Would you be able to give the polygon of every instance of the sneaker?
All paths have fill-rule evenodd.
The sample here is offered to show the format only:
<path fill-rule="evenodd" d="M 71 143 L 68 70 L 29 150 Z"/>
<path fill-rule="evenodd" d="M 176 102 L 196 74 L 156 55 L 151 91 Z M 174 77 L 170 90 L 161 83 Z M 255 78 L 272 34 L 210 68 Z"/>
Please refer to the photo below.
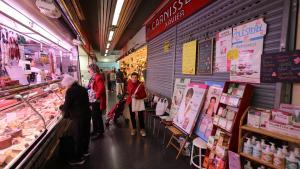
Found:
<path fill-rule="evenodd" d="M 132 137 L 133 136 L 136 135 L 136 129 L 132 129 L 131 132 Z"/>
<path fill-rule="evenodd" d="M 146 136 L 146 133 L 144 129 L 143 128 L 140 132 L 141 136 L 144 137 Z"/>
<path fill-rule="evenodd" d="M 68 161 L 68 164 L 72 166 L 81 165 L 85 163 L 85 160 L 83 159 L 79 159 L 81 160 L 74 160 Z"/>

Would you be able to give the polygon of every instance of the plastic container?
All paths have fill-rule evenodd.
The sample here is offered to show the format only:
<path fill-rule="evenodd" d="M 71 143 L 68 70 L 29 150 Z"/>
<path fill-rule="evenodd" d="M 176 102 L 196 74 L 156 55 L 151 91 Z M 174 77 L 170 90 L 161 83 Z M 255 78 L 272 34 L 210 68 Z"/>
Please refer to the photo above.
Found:
<path fill-rule="evenodd" d="M 262 152 L 262 160 L 268 163 L 272 163 L 273 161 L 273 156 L 274 154 L 271 150 L 269 145 L 267 145 L 266 150 L 265 148 Z"/>
<path fill-rule="evenodd" d="M 262 153 L 262 149 L 261 144 L 258 140 L 255 147 L 253 147 L 253 151 L 252 156 L 256 158 L 261 159 Z"/>
<path fill-rule="evenodd" d="M 289 156 L 290 157 L 286 157 L 286 169 L 298 169 L 298 161 L 294 153 L 295 152 L 291 152 Z"/>
<path fill-rule="evenodd" d="M 245 143 L 244 141 L 243 152 L 247 154 L 252 155 L 253 147 L 251 143 L 250 138 L 247 138 L 247 140 Z"/>
<path fill-rule="evenodd" d="M 274 154 L 274 158 L 273 163 L 275 166 L 284 166 L 285 159 L 285 155 L 282 153 L 282 149 L 279 148 L 276 154 Z"/>

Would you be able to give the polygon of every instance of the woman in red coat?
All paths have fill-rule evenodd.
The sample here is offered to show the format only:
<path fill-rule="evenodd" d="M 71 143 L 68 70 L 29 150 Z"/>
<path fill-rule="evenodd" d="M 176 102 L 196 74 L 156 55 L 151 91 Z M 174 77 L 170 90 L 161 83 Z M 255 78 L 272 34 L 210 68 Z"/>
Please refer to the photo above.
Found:
<path fill-rule="evenodd" d="M 136 125 L 135 112 L 132 112 L 131 101 L 132 103 L 132 98 L 141 99 L 143 99 L 147 97 L 144 85 L 138 80 L 139 75 L 135 72 L 131 74 L 131 79 L 128 80 L 128 82 L 127 91 L 129 95 L 126 102 L 129 106 L 131 120 L 132 126 L 131 135 L 135 135 L 136 133 Z M 146 135 L 145 130 L 144 115 L 144 111 L 139 111 L 138 114 L 140 131 L 140 133 L 144 138 Z M 137 93 L 135 95 L 135 92 L 138 87 Z M 139 85 L 141 86 L 139 88 L 138 88 Z"/>
<path fill-rule="evenodd" d="M 104 127 L 102 118 L 102 114 L 103 112 L 106 108 L 106 96 L 105 81 L 102 76 L 101 76 L 99 67 L 95 64 L 91 64 L 90 66 L 89 64 L 89 72 L 92 77 L 91 78 L 89 83 L 89 87 L 90 89 L 89 94 L 92 110 L 93 131 L 94 138 L 97 138 L 104 133 Z"/>

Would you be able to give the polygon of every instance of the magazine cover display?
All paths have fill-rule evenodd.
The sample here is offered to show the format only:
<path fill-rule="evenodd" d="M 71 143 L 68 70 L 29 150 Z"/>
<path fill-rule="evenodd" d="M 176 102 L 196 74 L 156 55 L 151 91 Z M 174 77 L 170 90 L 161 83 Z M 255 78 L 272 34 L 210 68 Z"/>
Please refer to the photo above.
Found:
<path fill-rule="evenodd" d="M 213 118 L 216 113 L 217 113 L 217 109 L 219 104 L 223 89 L 223 87 L 214 85 L 213 85 L 209 87 L 207 95 L 205 101 L 204 105 L 201 111 L 199 120 L 198 121 L 196 126 L 195 133 L 204 140 L 207 141 L 208 141 L 208 139 L 211 134 L 213 126 Z"/>
<path fill-rule="evenodd" d="M 188 85 L 188 86 L 185 90 L 182 101 L 179 108 L 177 113 L 174 119 L 173 118 L 173 123 L 177 126 L 183 131 L 188 134 L 192 134 L 190 133 L 192 132 L 197 119 L 201 108 L 203 104 L 206 93 L 208 86 L 203 84 L 194 84 L 192 83 Z"/>
<path fill-rule="evenodd" d="M 182 101 L 184 92 L 187 86 L 190 82 L 190 79 L 184 79 L 176 78 L 174 86 L 171 108 L 170 109 L 170 118 L 174 118 L 175 117 L 180 105 Z"/>

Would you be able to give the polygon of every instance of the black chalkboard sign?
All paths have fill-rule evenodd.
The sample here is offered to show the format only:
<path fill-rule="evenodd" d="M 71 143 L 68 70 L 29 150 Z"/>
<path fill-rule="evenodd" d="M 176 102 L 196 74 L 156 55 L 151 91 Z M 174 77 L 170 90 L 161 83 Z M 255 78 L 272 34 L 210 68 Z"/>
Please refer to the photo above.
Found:
<path fill-rule="evenodd" d="M 212 74 L 213 67 L 212 62 L 213 62 L 212 58 L 213 52 L 213 39 L 208 39 L 210 40 L 205 40 L 201 42 L 198 43 L 198 50 L 197 67 L 197 73 L 200 74 Z"/>
<path fill-rule="evenodd" d="M 300 82 L 300 51 L 295 51 L 293 52 L 281 52 L 277 53 L 265 54 L 262 55 L 261 72 L 261 82 L 271 83 L 278 82 Z"/>

